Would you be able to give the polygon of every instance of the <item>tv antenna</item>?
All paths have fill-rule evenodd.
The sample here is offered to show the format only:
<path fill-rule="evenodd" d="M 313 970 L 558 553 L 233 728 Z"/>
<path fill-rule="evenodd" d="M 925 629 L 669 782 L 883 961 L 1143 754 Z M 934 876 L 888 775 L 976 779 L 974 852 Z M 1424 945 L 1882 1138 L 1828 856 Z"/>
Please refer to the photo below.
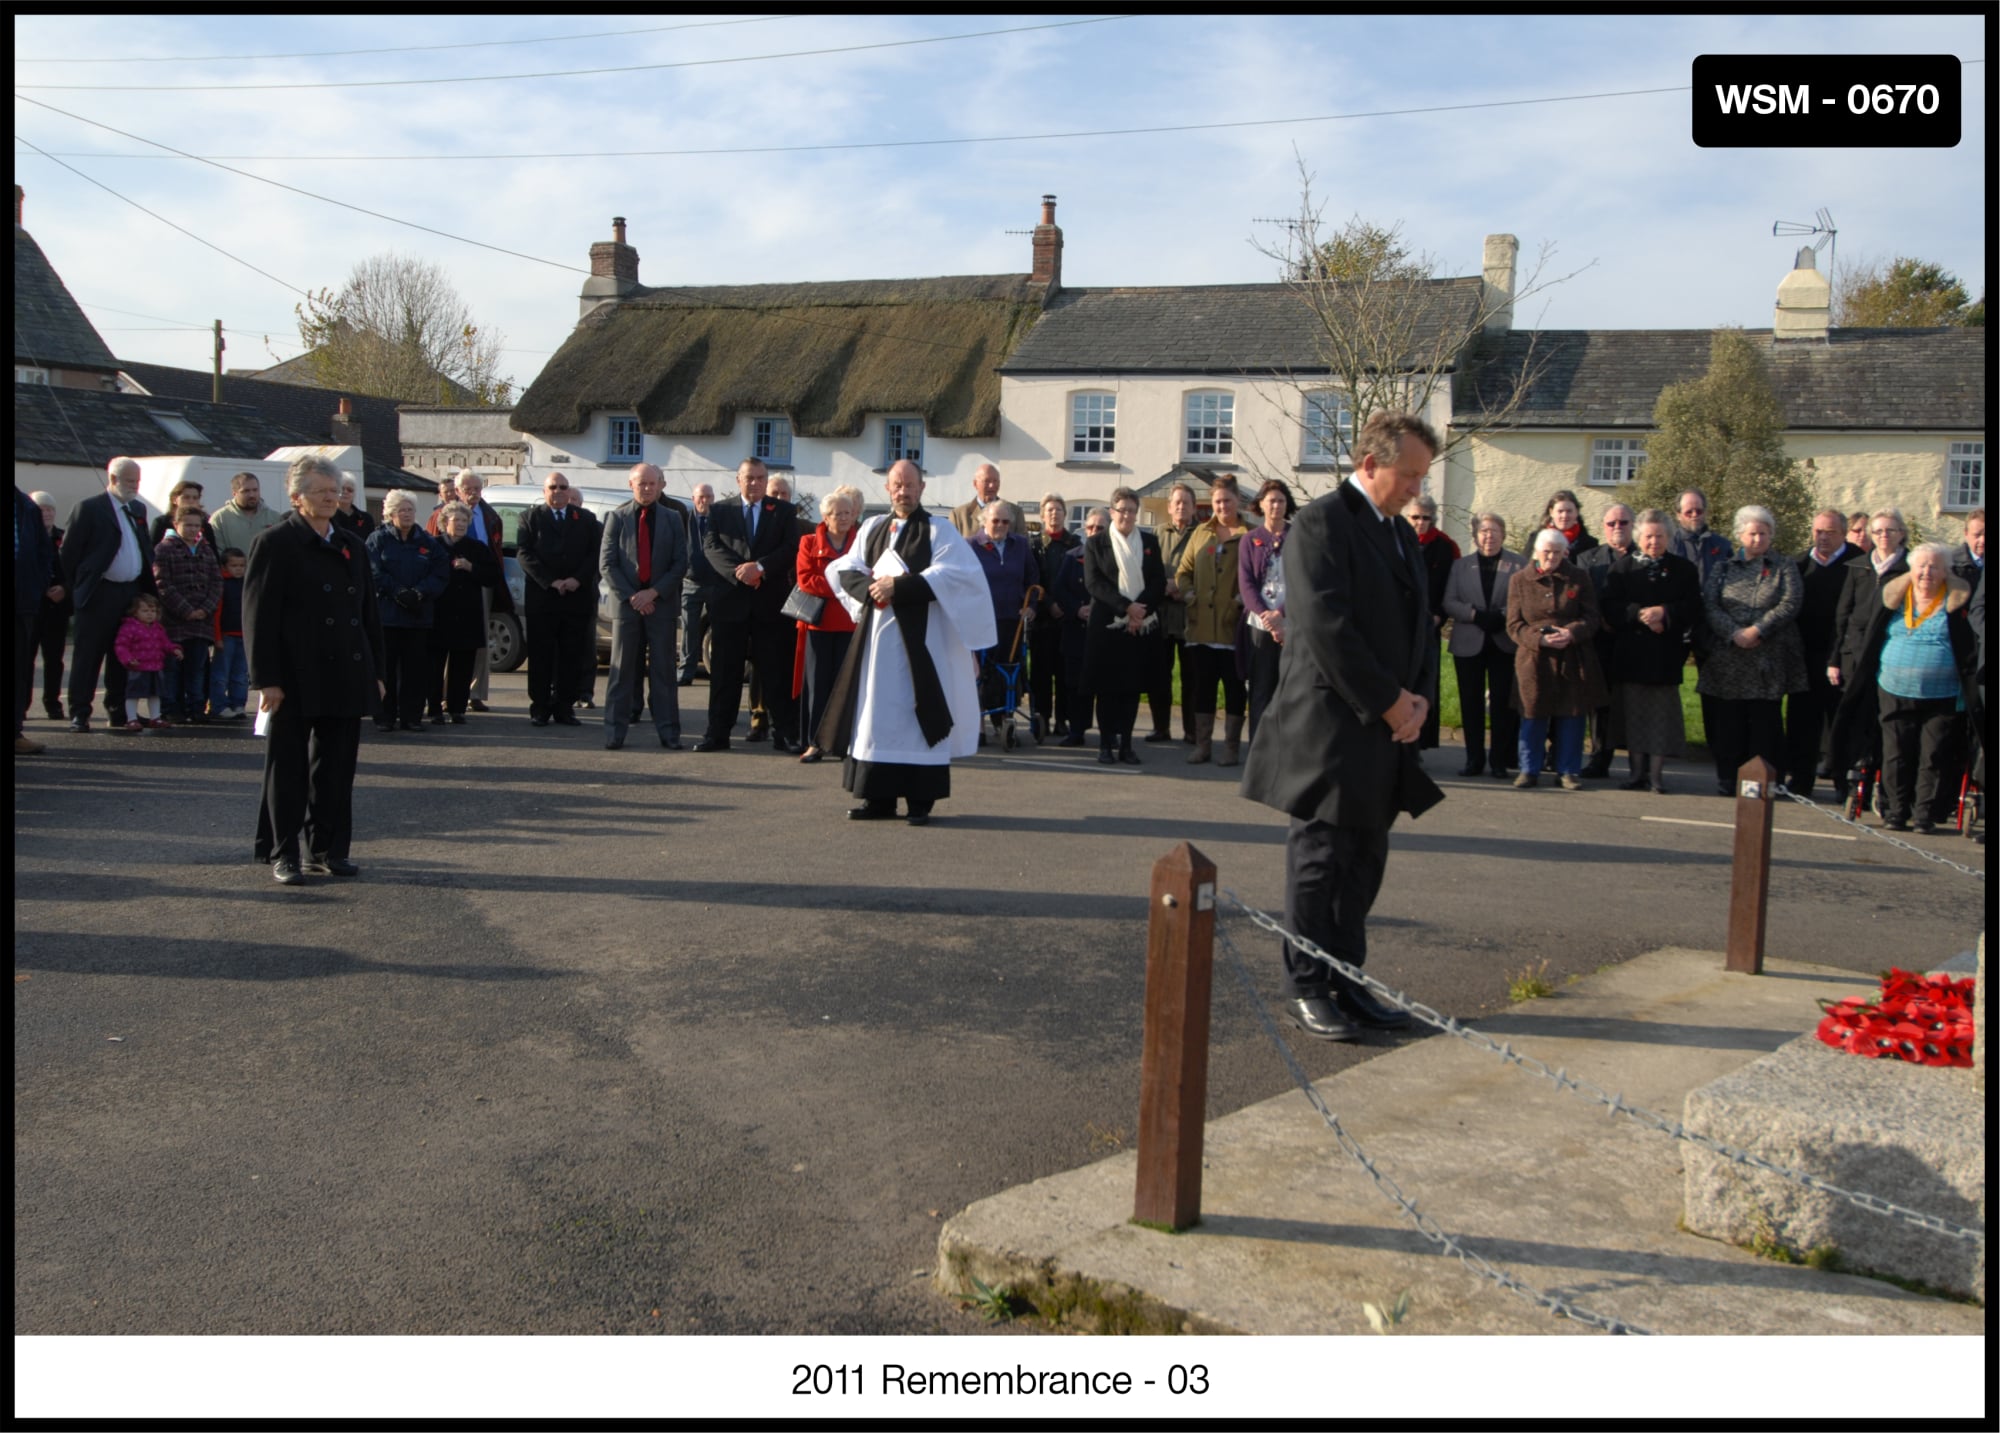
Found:
<path fill-rule="evenodd" d="M 1811 235 L 1821 236 L 1810 246 L 1815 254 L 1829 249 L 1828 272 L 1830 278 L 1837 255 L 1837 229 L 1828 208 L 1822 207 L 1816 211 L 1814 221 L 1810 223 L 1780 220 L 1774 221 L 1772 232 L 1774 236 L 1800 237 Z"/>

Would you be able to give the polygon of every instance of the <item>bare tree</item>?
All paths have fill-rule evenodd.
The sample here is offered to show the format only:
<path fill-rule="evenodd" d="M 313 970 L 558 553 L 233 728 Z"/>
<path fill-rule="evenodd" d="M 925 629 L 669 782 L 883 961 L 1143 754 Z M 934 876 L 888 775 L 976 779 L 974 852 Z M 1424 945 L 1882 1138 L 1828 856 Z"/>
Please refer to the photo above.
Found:
<path fill-rule="evenodd" d="M 499 375 L 502 335 L 479 328 L 440 266 L 393 252 L 375 255 L 357 265 L 340 291 L 321 290 L 297 308 L 300 336 L 315 376 L 323 386 L 430 404 L 501 405 L 511 399 L 513 384 Z"/>
<path fill-rule="evenodd" d="M 1302 396 L 1296 413 L 1308 414 L 1307 395 L 1333 388 L 1344 399 L 1352 417 L 1342 439 L 1380 409 L 1405 409 L 1424 413 L 1470 371 L 1482 370 L 1483 405 L 1469 423 L 1453 425 L 1445 439 L 1445 458 L 1487 432 L 1510 427 L 1548 363 L 1531 334 L 1506 342 L 1514 308 L 1590 266 L 1547 277 L 1556 248 L 1544 243 L 1529 272 L 1509 290 L 1472 278 L 1440 277 L 1436 256 L 1410 250 L 1399 222 L 1385 227 L 1357 214 L 1336 229 L 1329 226 L 1313 189 L 1314 177 L 1301 158 L 1299 215 L 1285 222 L 1282 244 L 1252 243 L 1275 262 L 1309 315 L 1317 362 L 1284 377 Z"/>

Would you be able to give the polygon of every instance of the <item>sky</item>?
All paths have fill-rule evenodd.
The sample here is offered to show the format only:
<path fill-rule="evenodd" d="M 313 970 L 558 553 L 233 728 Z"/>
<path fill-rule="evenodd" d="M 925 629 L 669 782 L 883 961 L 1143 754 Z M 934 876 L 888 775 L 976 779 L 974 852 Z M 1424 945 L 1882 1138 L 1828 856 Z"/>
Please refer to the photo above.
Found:
<path fill-rule="evenodd" d="M 16 181 L 26 189 L 25 223 L 119 357 L 199 369 L 210 365 L 210 322 L 224 320 L 230 368 L 259 368 L 300 353 L 294 311 L 302 292 L 337 287 L 362 259 L 389 250 L 442 265 L 481 326 L 503 337 L 506 373 L 525 386 L 573 327 L 589 249 L 622 214 L 648 286 L 1026 272 L 1042 193 L 1058 195 L 1066 286 L 1269 282 L 1294 215 L 1306 172 L 1329 225 L 1354 216 L 1393 226 L 1443 274 L 1477 273 L 1485 234 L 1519 236 L 1523 287 L 1546 246 L 1545 286 L 1518 305 L 1515 325 L 1551 328 L 1769 327 L 1776 287 L 1804 239 L 1773 237 L 1773 223 L 1833 215 L 1839 261 L 1907 254 L 1939 263 L 1981 294 L 1987 269 L 1990 83 L 1981 17 L 1894 15 L 1184 15 L 1076 21 L 1080 16 L 420 16 L 16 16 Z M 1699 149 L 1690 140 L 1690 63 L 1700 54 L 1953 53 L 1965 61 L 1962 142 L 1947 149 Z M 731 149 L 790 152 L 486 159 L 444 157 Z M 833 149 L 804 147 L 1059 134 L 1071 137 Z M 234 166 L 241 176 L 108 132 L 103 125 Z M 375 210 L 374 218 L 292 190 Z"/>

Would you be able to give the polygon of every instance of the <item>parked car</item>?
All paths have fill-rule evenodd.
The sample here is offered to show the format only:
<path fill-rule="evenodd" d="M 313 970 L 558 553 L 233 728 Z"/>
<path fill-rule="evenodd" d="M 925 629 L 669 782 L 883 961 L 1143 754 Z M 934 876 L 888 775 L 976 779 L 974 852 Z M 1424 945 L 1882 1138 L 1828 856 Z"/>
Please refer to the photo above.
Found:
<path fill-rule="evenodd" d="M 489 659 L 491 670 L 506 672 L 518 669 L 526 660 L 524 577 L 515 558 L 517 527 L 528 510 L 544 501 L 539 485 L 492 484 L 487 487 L 482 496 L 501 516 L 503 524 L 503 564 L 506 582 L 514 601 L 514 613 L 493 612 L 489 619 Z M 572 483 L 573 498 L 602 522 L 632 495 L 623 487 L 586 487 Z M 610 622 L 601 605 L 596 629 L 599 661 L 608 660 L 611 640 Z"/>

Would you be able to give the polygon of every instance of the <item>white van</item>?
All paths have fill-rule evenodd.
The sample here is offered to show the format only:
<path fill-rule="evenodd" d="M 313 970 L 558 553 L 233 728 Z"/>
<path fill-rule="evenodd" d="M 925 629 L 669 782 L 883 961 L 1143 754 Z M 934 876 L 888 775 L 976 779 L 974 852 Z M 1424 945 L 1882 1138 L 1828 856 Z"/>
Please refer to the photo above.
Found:
<path fill-rule="evenodd" d="M 154 515 L 166 512 L 169 492 L 183 480 L 200 483 L 204 508 L 211 513 L 230 500 L 230 481 L 239 472 L 250 472 L 259 477 L 262 501 L 283 513 L 289 509 L 284 490 L 289 464 L 299 456 L 310 454 L 328 456 L 345 475 L 359 476 L 364 468 L 361 449 L 352 445 L 279 448 L 262 460 L 205 456 L 164 456 L 136 458 L 141 470 L 140 495 Z"/>

